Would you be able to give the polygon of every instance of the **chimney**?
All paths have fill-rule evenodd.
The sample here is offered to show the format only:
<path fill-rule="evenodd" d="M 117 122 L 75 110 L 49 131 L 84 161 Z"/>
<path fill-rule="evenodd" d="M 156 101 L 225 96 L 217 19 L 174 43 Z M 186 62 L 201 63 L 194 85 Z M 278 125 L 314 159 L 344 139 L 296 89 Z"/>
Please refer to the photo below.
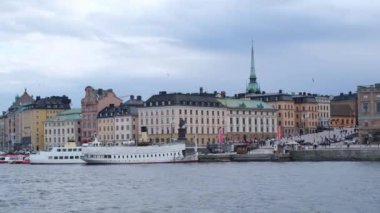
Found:
<path fill-rule="evenodd" d="M 137 100 L 140 101 L 142 100 L 142 97 L 141 96 L 137 96 Z"/>
<path fill-rule="evenodd" d="M 299 92 L 299 95 L 302 95 L 302 92 Z"/>
<path fill-rule="evenodd" d="M 352 93 L 353 92 L 349 91 L 349 95 L 352 95 Z"/>
<path fill-rule="evenodd" d="M 282 94 L 282 90 L 280 88 L 279 93 L 280 94 Z"/>
<path fill-rule="evenodd" d="M 343 93 L 341 91 L 340 96 L 343 96 Z"/>
<path fill-rule="evenodd" d="M 200 91 L 199 89 L 200 94 L 203 94 L 203 87 L 200 87 Z"/>
<path fill-rule="evenodd" d="M 160 90 L 159 95 L 166 95 L 166 91 L 161 91 Z"/>
<path fill-rule="evenodd" d="M 108 105 L 112 108 L 114 108 L 114 104 L 112 104 Z"/>
<path fill-rule="evenodd" d="M 214 91 L 214 95 L 217 95 L 217 91 Z"/>
<path fill-rule="evenodd" d="M 40 100 L 40 96 L 37 96 L 36 99 L 36 101 Z"/>
<path fill-rule="evenodd" d="M 226 92 L 224 91 L 221 92 L 221 97 L 224 98 L 226 97 Z"/>
<path fill-rule="evenodd" d="M 134 100 L 134 95 L 130 95 L 130 100 Z"/>
<path fill-rule="evenodd" d="M 303 96 L 306 96 L 306 92 L 303 92 Z"/>

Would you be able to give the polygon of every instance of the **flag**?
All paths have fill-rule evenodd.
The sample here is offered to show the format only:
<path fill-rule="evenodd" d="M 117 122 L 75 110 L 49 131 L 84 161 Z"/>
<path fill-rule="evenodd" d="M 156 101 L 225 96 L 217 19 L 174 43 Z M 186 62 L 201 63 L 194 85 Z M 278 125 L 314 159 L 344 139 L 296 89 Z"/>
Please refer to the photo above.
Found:
<path fill-rule="evenodd" d="M 219 144 L 222 144 L 223 142 L 223 135 L 222 128 L 219 128 L 219 132 L 218 137 Z"/>

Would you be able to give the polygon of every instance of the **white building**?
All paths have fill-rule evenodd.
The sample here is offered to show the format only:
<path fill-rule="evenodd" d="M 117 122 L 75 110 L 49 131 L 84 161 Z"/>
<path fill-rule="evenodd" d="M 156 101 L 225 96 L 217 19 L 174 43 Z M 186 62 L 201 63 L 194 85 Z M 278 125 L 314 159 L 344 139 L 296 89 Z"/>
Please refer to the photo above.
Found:
<path fill-rule="evenodd" d="M 72 110 L 67 110 L 57 114 L 56 116 L 46 120 L 44 125 L 45 131 L 44 137 L 45 145 L 45 151 L 49 147 L 55 147 L 64 146 L 65 142 L 72 141 L 79 142 L 80 138 L 80 109 L 70 109 Z"/>
<path fill-rule="evenodd" d="M 223 99 L 217 99 L 223 106 L 227 108 L 226 118 L 227 118 L 225 135 L 227 140 L 234 141 L 250 140 L 258 139 L 275 138 L 277 133 L 277 118 L 276 109 L 274 109 L 272 105 L 261 101 L 238 99 L 225 98 Z"/>
<path fill-rule="evenodd" d="M 326 96 L 317 96 L 315 98 L 318 105 L 318 126 L 321 127 L 326 128 L 330 126 L 330 97 Z"/>

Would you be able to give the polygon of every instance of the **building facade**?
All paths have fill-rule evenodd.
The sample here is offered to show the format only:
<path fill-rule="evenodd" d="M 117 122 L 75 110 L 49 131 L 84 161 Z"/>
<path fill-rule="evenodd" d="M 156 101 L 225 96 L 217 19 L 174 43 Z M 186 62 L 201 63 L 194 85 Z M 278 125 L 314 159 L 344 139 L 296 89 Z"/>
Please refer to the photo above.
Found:
<path fill-rule="evenodd" d="M 358 93 L 358 118 L 359 124 L 358 128 L 359 132 L 359 139 L 360 143 L 364 143 L 364 144 L 376 142 L 379 143 L 380 141 L 380 84 L 374 84 L 376 85 L 364 86 L 358 86 L 357 95 Z"/>
<path fill-rule="evenodd" d="M 330 126 L 330 97 L 328 96 L 317 96 L 315 97 L 318 107 L 318 119 L 319 119 L 318 123 L 318 127 L 322 129 L 325 128 L 329 128 Z"/>
<path fill-rule="evenodd" d="M 299 134 L 301 135 L 306 134 L 315 133 L 317 129 L 319 119 L 318 114 L 318 105 L 316 101 L 315 96 L 307 95 L 302 94 L 302 95 L 297 96 L 293 96 L 293 98 L 295 105 L 295 116 L 296 126 L 299 130 Z"/>
<path fill-rule="evenodd" d="M 358 112 L 357 95 L 358 94 L 349 92 L 348 94 L 341 93 L 339 96 L 335 96 L 331 101 L 330 105 L 331 105 L 330 123 L 332 127 L 353 127 L 357 126 L 357 124 L 358 118 L 357 120 Z"/>
<path fill-rule="evenodd" d="M 71 100 L 66 96 L 53 96 L 45 98 L 41 98 L 37 96 L 35 101 L 31 104 L 25 106 L 25 109 L 22 114 L 22 124 L 23 134 L 22 136 L 23 140 L 31 140 L 31 150 L 41 150 L 45 149 L 45 130 L 44 132 L 45 124 L 44 126 L 46 120 L 52 118 L 61 112 L 70 109 Z"/>
<path fill-rule="evenodd" d="M 81 116 L 82 114 L 81 121 L 81 143 L 86 143 L 92 140 L 94 136 L 98 134 L 97 121 L 98 113 L 103 109 L 111 104 L 118 106 L 122 104 L 122 100 L 116 96 L 112 89 L 105 90 L 101 89 L 95 89 L 88 85 L 85 89 L 85 97 L 81 101 Z"/>
<path fill-rule="evenodd" d="M 34 101 L 33 97 L 27 93 L 26 88 L 24 92 L 21 96 L 16 95 L 15 100 L 9 108 L 5 115 L 4 134 L 4 139 L 9 151 L 25 148 L 26 149 L 30 149 L 31 141 L 29 140 L 22 140 L 22 136 L 24 133 L 22 115 L 27 106 L 33 103 Z"/>
<path fill-rule="evenodd" d="M 59 113 L 55 116 L 47 119 L 44 124 L 45 125 L 44 130 L 45 131 L 44 138 L 45 143 L 44 144 L 45 151 L 49 147 L 60 147 L 64 146 L 65 142 L 76 142 L 79 146 L 80 128 L 80 115 L 81 109 L 72 109 L 70 110 L 66 110 Z"/>
<path fill-rule="evenodd" d="M 115 106 L 111 104 L 111 105 L 105 108 L 98 113 L 98 140 L 104 142 L 117 142 L 132 141 L 130 140 L 136 141 L 138 137 L 138 118 L 137 110 L 134 110 L 123 104 L 119 106 Z"/>
<path fill-rule="evenodd" d="M 275 138 L 277 133 L 277 119 L 276 110 L 269 104 L 260 101 L 256 101 L 247 99 L 246 100 L 242 99 L 222 98 L 224 99 L 216 99 L 226 108 L 225 119 L 225 128 L 224 133 L 225 137 L 225 141 L 252 141 L 256 139 L 260 139 Z"/>
<path fill-rule="evenodd" d="M 6 139 L 5 141 L 5 126 L 6 114 L 4 111 L 3 113 L 0 117 L 0 151 L 7 151 L 7 143 L 5 143 Z"/>
<path fill-rule="evenodd" d="M 154 95 L 147 100 L 142 108 L 138 108 L 140 129 L 139 130 L 139 134 L 141 134 L 141 128 L 144 127 L 147 129 L 149 141 L 152 142 L 167 142 L 175 140 L 178 138 L 178 129 L 180 119 L 183 119 L 186 123 L 187 140 L 195 141 L 199 144 L 205 145 L 208 143 L 216 143 L 218 136 L 219 127 L 225 132 L 226 124 L 225 118 L 226 110 L 216 99 L 208 94 L 184 94 L 178 93 L 168 94 L 165 92 L 161 92 L 157 95 Z"/>
<path fill-rule="evenodd" d="M 299 134 L 299 129 L 296 128 L 295 113 L 295 103 L 293 99 L 292 95 L 284 93 L 280 89 L 278 93 L 262 94 L 251 94 L 246 96 L 254 100 L 262 101 L 272 105 L 277 111 L 277 126 L 279 127 L 277 131 L 281 131 L 280 135 L 283 137 L 291 137 Z"/>

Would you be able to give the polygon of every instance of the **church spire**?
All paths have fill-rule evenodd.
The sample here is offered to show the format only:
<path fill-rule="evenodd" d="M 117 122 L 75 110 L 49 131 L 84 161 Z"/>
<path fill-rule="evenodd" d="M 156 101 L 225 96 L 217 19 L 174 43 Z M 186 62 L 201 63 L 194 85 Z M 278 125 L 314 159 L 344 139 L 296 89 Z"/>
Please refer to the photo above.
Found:
<path fill-rule="evenodd" d="M 247 90 L 246 88 L 247 93 L 260 93 L 260 88 L 258 82 L 257 84 L 257 79 L 255 70 L 254 55 L 254 51 L 253 42 L 252 40 L 251 55 L 251 66 L 250 71 L 249 84 L 247 86 Z"/>
<path fill-rule="evenodd" d="M 253 42 L 252 40 L 251 55 L 251 62 L 250 77 L 250 81 L 251 83 L 253 79 L 253 82 L 256 82 L 255 66 L 254 63 L 254 51 Z"/>

